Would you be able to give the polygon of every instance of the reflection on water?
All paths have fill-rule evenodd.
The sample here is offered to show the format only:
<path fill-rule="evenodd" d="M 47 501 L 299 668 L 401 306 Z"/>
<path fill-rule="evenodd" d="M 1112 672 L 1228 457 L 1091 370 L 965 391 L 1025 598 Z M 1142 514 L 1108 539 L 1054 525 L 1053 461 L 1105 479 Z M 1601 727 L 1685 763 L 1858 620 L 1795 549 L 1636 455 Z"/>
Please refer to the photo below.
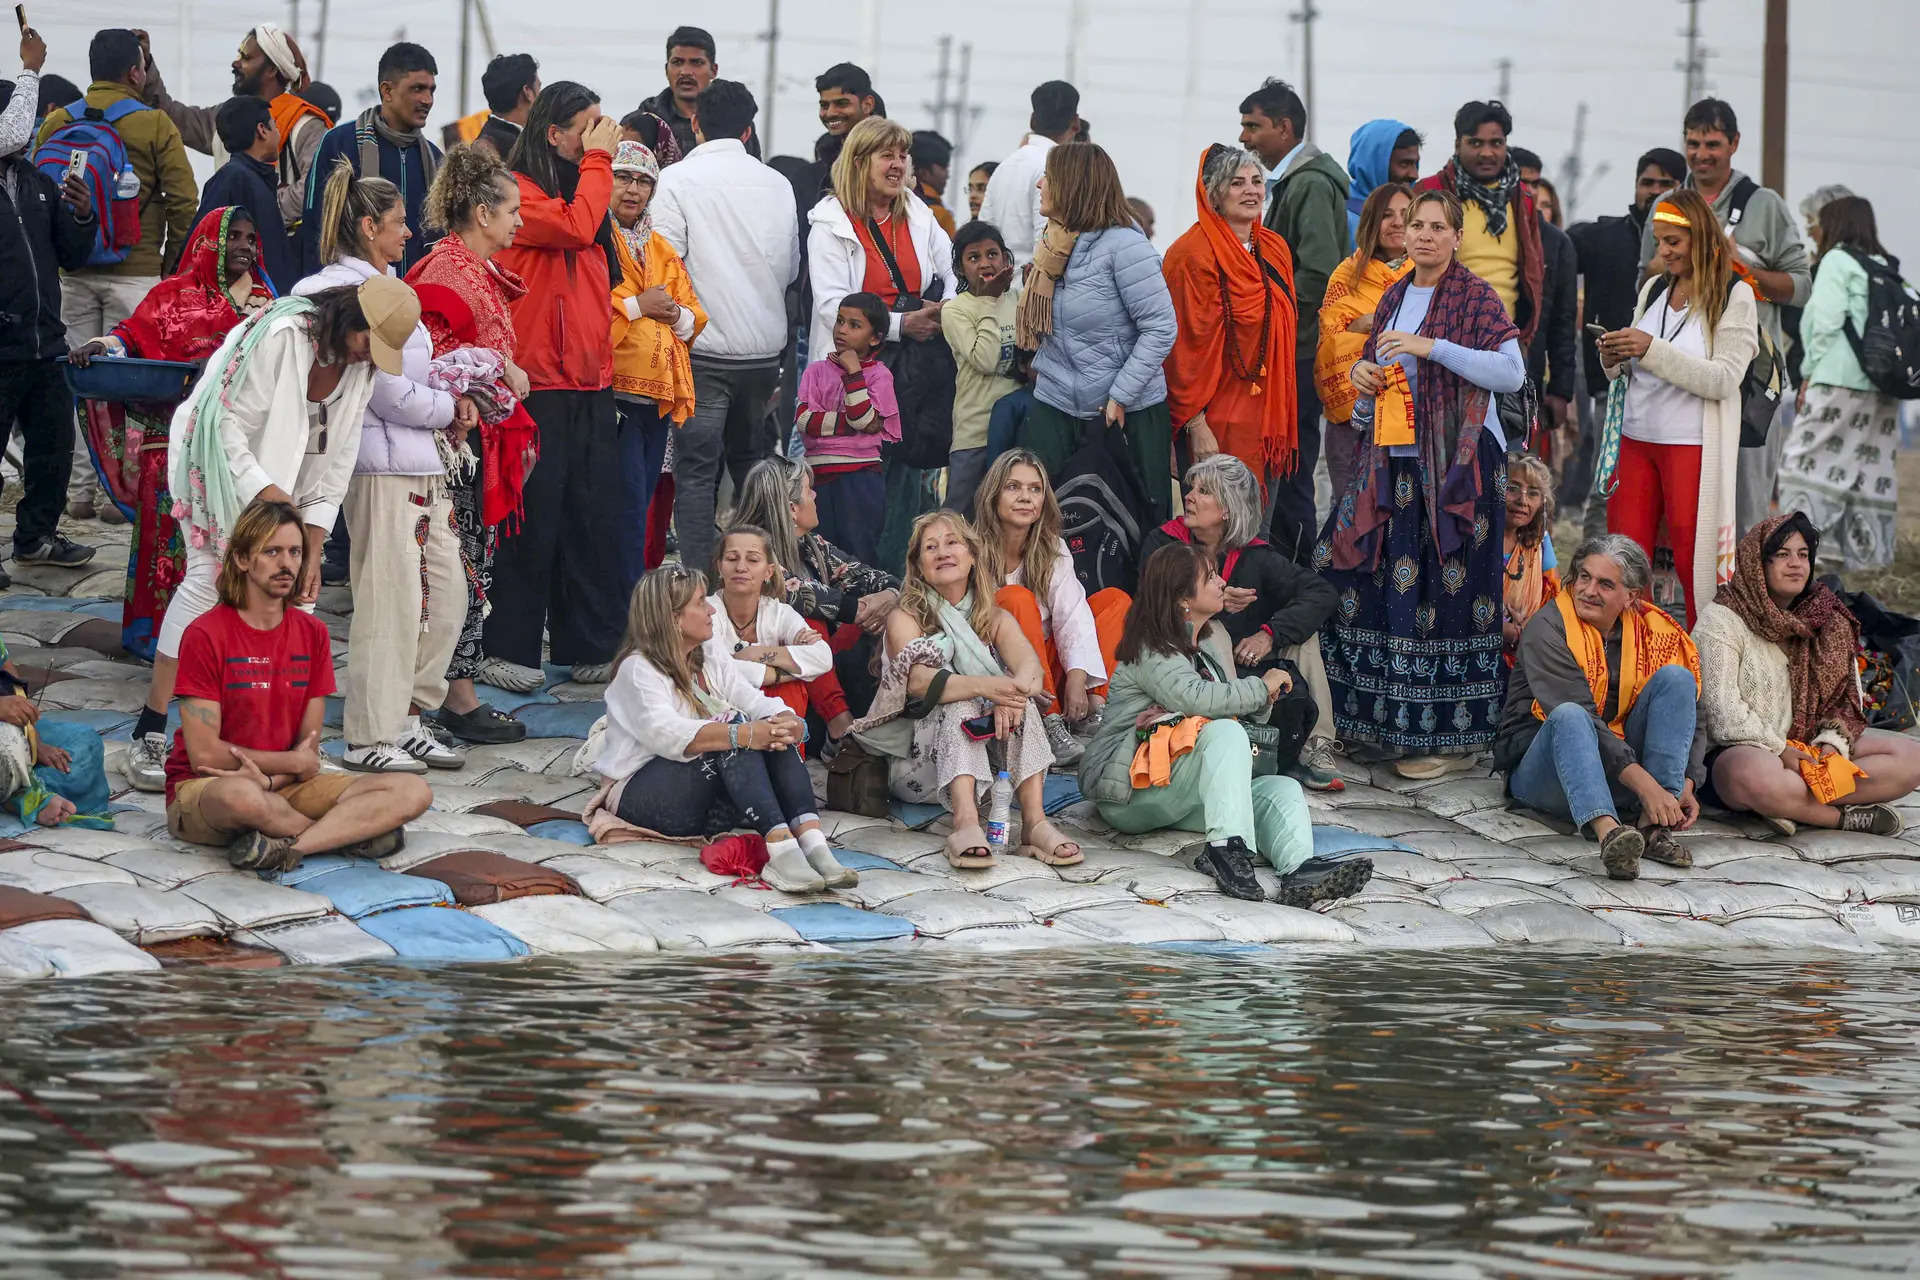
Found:
<path fill-rule="evenodd" d="M 260 1274 L 1084 1275 L 1220 1276 L 1275 1271 L 1418 1277 L 1637 1275 L 1832 1276 L 1906 1272 L 1920 1257 L 1920 1020 L 1913 963 L 1605 953 L 1412 957 L 1312 953 L 1220 956 L 1130 951 L 967 957 L 913 953 L 572 965 L 169 974 L 10 989 L 1 1052 L 0 1267 L 9 1275 L 182 1271 Z"/>

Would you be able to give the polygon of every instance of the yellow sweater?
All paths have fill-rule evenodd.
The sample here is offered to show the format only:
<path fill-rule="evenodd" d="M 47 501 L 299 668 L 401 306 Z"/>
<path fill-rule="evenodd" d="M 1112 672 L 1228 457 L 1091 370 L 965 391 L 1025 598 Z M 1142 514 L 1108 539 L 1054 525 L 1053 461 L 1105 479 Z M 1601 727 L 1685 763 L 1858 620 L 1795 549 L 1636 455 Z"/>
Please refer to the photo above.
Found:
<path fill-rule="evenodd" d="M 1463 233 L 1458 254 L 1461 263 L 1495 290 L 1511 318 L 1515 316 L 1520 286 L 1519 237 L 1510 221 L 1505 235 L 1496 238 L 1488 233 L 1485 212 L 1471 200 L 1465 204 Z"/>

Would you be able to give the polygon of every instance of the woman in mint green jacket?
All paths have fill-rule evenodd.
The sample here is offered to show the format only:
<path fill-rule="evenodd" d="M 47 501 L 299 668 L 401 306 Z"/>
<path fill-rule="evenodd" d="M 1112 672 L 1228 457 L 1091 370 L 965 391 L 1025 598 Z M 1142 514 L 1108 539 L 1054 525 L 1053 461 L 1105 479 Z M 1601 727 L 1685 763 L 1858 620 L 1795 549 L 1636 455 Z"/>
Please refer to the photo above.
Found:
<path fill-rule="evenodd" d="M 1278 900 L 1294 907 L 1353 894 L 1371 877 L 1370 860 L 1314 860 L 1311 824 L 1303 790 L 1295 780 L 1279 775 L 1252 777 L 1252 746 L 1238 717 L 1260 713 L 1291 686 L 1291 676 L 1276 667 L 1259 676 L 1235 678 L 1232 658 L 1211 622 L 1224 606 L 1225 584 L 1207 552 L 1188 543 L 1165 546 L 1147 558 L 1119 646 L 1104 718 L 1081 764 L 1081 787 L 1107 821 L 1122 832 L 1139 833 L 1165 828 L 1204 829 L 1208 846 L 1195 863 L 1234 898 L 1264 899 L 1251 856 L 1257 851 L 1281 876 Z M 1166 738 L 1165 779 L 1135 786 L 1134 761 L 1146 730 Z"/>
<path fill-rule="evenodd" d="M 1898 439 L 1898 402 L 1878 390 L 1865 375 L 1846 332 L 1847 321 L 1863 336 L 1868 326 L 1868 263 L 1898 271 L 1898 262 L 1880 245 L 1872 206 L 1866 199 L 1849 195 L 1828 202 L 1819 213 L 1819 249 L 1812 292 L 1802 315 L 1800 333 L 1805 355 L 1797 412 L 1778 473 L 1779 510 L 1804 512 L 1819 531 L 1821 558 L 1847 570 L 1873 569 L 1889 565 L 1894 557 L 1897 486 L 1894 452 Z"/>

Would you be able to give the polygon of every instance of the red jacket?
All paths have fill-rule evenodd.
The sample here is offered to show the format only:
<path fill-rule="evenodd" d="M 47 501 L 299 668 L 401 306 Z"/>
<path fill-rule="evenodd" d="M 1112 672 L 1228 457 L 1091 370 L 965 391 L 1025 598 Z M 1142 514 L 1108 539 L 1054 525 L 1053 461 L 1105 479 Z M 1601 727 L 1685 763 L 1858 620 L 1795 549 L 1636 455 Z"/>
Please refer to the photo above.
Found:
<path fill-rule="evenodd" d="M 611 283 L 607 257 L 595 238 L 607 223 L 611 194 L 611 157 L 603 151 L 590 151 L 582 158 L 576 194 L 571 202 L 543 193 L 527 176 L 517 173 L 523 222 L 512 246 L 496 255 L 494 261 L 523 280 L 526 291 L 510 303 L 517 348 L 516 361 L 526 373 L 534 390 L 601 390 L 612 386 L 612 356 L 608 314 Z"/>
<path fill-rule="evenodd" d="M 1521 331 L 1519 341 L 1523 353 L 1527 351 L 1542 322 L 1545 267 L 1539 216 L 1531 191 L 1524 183 L 1516 183 L 1509 204 L 1509 224 L 1518 229 L 1519 302 L 1513 320 Z M 1443 190 L 1457 195 L 1453 180 L 1453 169 L 1457 161 L 1451 159 L 1443 170 L 1419 181 L 1415 190 Z"/>

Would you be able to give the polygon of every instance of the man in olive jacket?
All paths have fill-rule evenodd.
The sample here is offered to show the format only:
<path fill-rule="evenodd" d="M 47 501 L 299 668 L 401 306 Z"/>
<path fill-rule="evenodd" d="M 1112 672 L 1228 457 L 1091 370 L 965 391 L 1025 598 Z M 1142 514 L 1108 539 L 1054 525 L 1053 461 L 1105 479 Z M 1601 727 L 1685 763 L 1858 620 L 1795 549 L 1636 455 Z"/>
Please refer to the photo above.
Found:
<path fill-rule="evenodd" d="M 1318 532 L 1314 498 L 1315 472 L 1321 445 L 1321 404 L 1315 387 L 1314 365 L 1319 333 L 1318 315 L 1332 270 L 1353 248 L 1345 206 L 1351 181 L 1339 163 L 1306 139 L 1307 118 L 1304 103 L 1288 84 L 1271 78 L 1241 103 L 1241 144 L 1255 153 L 1271 175 L 1265 225 L 1286 239 L 1293 256 L 1297 311 L 1295 391 L 1298 408 L 1298 459 L 1294 472 L 1273 485 L 1272 542 L 1295 561 L 1306 563 Z"/>

